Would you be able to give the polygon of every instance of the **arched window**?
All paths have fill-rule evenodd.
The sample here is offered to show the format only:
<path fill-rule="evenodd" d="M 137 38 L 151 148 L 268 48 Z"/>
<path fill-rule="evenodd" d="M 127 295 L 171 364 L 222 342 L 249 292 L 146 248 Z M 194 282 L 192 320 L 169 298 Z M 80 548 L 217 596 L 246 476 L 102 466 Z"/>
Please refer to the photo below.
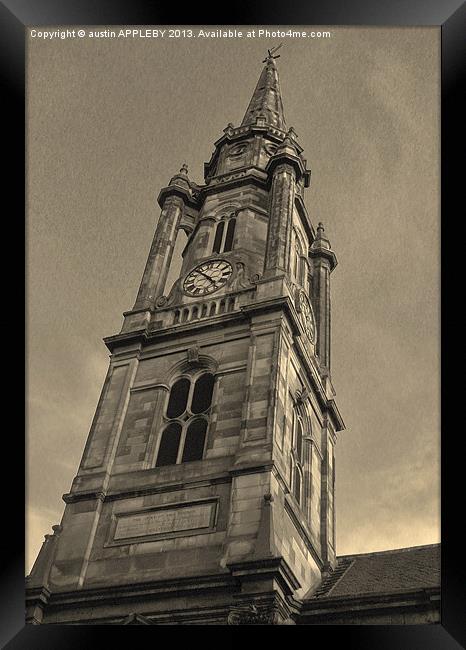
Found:
<path fill-rule="evenodd" d="M 305 287 L 304 287 L 309 296 L 312 296 L 313 294 L 312 277 L 312 273 L 311 268 L 308 261 L 307 262 L 305 266 L 305 280 L 306 284 Z"/>
<path fill-rule="evenodd" d="M 233 249 L 236 224 L 236 219 L 232 213 L 229 219 L 222 218 L 222 220 L 217 224 L 212 252 L 217 253 L 227 252 Z"/>
<path fill-rule="evenodd" d="M 306 259 L 304 255 L 301 254 L 299 258 L 298 279 L 298 284 L 305 288 L 307 287 L 307 276 L 306 278 L 307 270 Z"/>
<path fill-rule="evenodd" d="M 236 224 L 236 218 L 230 218 L 228 224 L 226 236 L 224 246 L 224 252 L 232 251 Z"/>
<path fill-rule="evenodd" d="M 293 412 L 291 449 L 290 476 L 290 481 L 291 491 L 296 501 L 301 507 L 305 508 L 304 489 L 304 478 L 306 467 L 306 459 L 305 438 L 304 423 L 303 418 L 296 406 Z"/>
<path fill-rule="evenodd" d="M 308 268 L 304 243 L 302 237 L 298 234 L 297 230 L 293 227 L 290 266 L 292 278 L 295 282 L 307 290 L 308 290 L 308 280 L 307 278 Z"/>
<path fill-rule="evenodd" d="M 220 221 L 217 226 L 216 231 L 213 248 L 213 253 L 220 253 L 223 240 L 223 236 L 225 227 L 225 221 Z"/>
<path fill-rule="evenodd" d="M 157 455 L 156 466 L 161 466 L 175 464 L 202 459 L 204 452 L 215 378 L 213 374 L 205 372 L 194 377 L 181 377 L 173 383 L 170 392 L 164 420 L 165 424 L 160 439 Z"/>
<path fill-rule="evenodd" d="M 295 281 L 298 281 L 299 277 L 300 254 L 300 249 L 299 245 L 298 240 L 296 240 L 294 248 L 293 270 L 293 274 Z"/>
<path fill-rule="evenodd" d="M 175 418 L 183 414 L 186 409 L 187 401 L 190 388 L 190 381 L 186 378 L 181 378 L 173 385 L 170 394 L 167 410 L 167 418 Z"/>

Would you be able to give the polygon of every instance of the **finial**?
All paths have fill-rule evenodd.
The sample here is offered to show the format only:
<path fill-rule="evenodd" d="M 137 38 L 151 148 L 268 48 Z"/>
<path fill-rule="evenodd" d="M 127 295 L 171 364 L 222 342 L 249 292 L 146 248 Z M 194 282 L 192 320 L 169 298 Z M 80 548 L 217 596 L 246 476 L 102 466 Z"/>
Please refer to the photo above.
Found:
<path fill-rule="evenodd" d="M 283 153 L 288 153 L 294 155 L 296 155 L 296 149 L 295 144 L 291 138 L 290 133 L 288 130 L 282 142 L 279 146 L 277 150 L 277 152 Z"/>
<path fill-rule="evenodd" d="M 282 144 L 284 145 L 286 143 L 287 145 L 291 145 L 293 144 L 291 140 L 291 135 L 289 131 L 285 134 L 285 136 Z"/>
<path fill-rule="evenodd" d="M 324 226 L 322 222 L 319 222 L 318 225 L 315 239 L 312 244 L 310 248 L 310 254 L 313 256 L 320 256 L 324 255 L 329 260 L 330 264 L 330 272 L 334 269 L 337 264 L 337 260 L 335 255 L 331 249 L 330 241 L 329 241 L 328 237 L 324 235 Z"/>
<path fill-rule="evenodd" d="M 267 50 L 268 52 L 268 56 L 261 62 L 266 63 L 271 62 L 272 60 L 280 57 L 280 55 L 273 56 L 275 52 L 282 47 L 283 43 L 282 43 L 277 46 L 273 48 Z"/>
<path fill-rule="evenodd" d="M 169 186 L 176 185 L 185 189 L 190 190 L 191 186 L 190 181 L 188 177 L 188 165 L 184 162 L 178 173 L 173 176 L 169 182 Z"/>

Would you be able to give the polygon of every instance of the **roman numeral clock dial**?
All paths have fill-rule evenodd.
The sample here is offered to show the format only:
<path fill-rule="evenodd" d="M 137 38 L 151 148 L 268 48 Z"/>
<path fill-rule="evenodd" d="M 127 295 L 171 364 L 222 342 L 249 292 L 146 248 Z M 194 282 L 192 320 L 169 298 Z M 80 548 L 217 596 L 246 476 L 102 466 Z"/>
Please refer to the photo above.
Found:
<path fill-rule="evenodd" d="M 303 325 L 305 331 L 311 343 L 315 343 L 316 333 L 316 328 L 314 315 L 313 310 L 311 304 L 304 291 L 300 291 L 299 296 L 299 304 L 301 315 L 301 321 Z"/>
<path fill-rule="evenodd" d="M 232 273 L 232 267 L 226 260 L 210 260 L 194 268 L 186 277 L 183 284 L 183 289 L 185 293 L 191 296 L 202 296 L 210 294 L 216 291 L 225 285 Z"/>

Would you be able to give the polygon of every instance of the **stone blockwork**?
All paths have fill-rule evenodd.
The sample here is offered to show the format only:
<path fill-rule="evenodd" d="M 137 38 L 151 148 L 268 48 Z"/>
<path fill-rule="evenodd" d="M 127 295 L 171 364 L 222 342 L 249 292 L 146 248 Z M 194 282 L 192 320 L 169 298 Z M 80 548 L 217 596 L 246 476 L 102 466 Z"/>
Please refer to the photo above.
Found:
<path fill-rule="evenodd" d="M 121 333 L 104 339 L 111 353 L 109 370 L 77 475 L 68 494 L 60 528 L 44 546 L 28 580 L 28 620 L 33 623 L 198 624 L 285 624 L 296 622 L 303 597 L 319 588 L 322 574 L 335 567 L 333 512 L 333 449 L 336 431 L 345 428 L 335 404 L 329 369 L 329 276 L 334 264 L 328 241 L 317 235 L 302 199 L 311 177 L 293 129 L 286 130 L 275 62 L 269 57 L 241 126 L 228 125 L 205 169 L 205 185 L 191 182 L 186 164 L 158 194 L 161 212 L 134 308 L 125 314 Z M 231 271 L 219 285 L 203 271 L 195 291 L 186 290 L 184 280 L 197 266 L 218 259 Z M 179 276 L 172 287 L 165 287 L 179 229 L 188 234 Z M 204 375 L 213 389 L 205 406 L 196 411 L 192 401 L 197 381 Z M 191 424 L 205 428 L 193 461 L 184 455 Z M 184 398 L 175 386 L 190 386 Z M 229 244 L 223 234 L 231 224 Z M 316 352 L 325 349 L 325 364 Z M 325 347 L 318 347 L 325 331 Z"/>
<path fill-rule="evenodd" d="M 237 312 L 221 329 L 189 325 L 169 338 L 165 335 L 145 345 L 114 348 L 109 375 L 103 390 L 105 409 L 99 408 L 79 472 L 68 495 L 61 533 L 47 580 L 54 601 L 75 590 L 108 589 L 111 585 L 135 589 L 176 579 L 221 576 L 228 593 L 242 596 L 241 577 L 233 589 L 229 581 L 238 564 L 282 558 L 287 570 L 280 566 L 254 576 L 254 590 L 278 593 L 284 604 L 290 597 L 299 598 L 319 582 L 322 563 L 318 525 L 309 514 L 319 512 L 320 493 L 314 488 L 307 512 L 299 508 L 290 493 L 287 462 L 290 446 L 290 422 L 277 435 L 277 424 L 288 409 L 282 400 L 303 388 L 292 333 L 293 312 L 284 318 L 282 308 L 265 311 L 254 302 L 254 313 Z M 192 367 L 210 369 L 216 374 L 204 460 L 163 467 L 154 467 L 156 443 L 164 422 L 170 386 L 181 371 L 185 373 Z M 142 536 L 115 537 L 116 523 L 122 516 L 144 517 L 160 511 L 169 512 L 178 505 L 197 506 L 210 498 L 215 507 L 214 519 L 206 529 L 152 532 Z M 315 445 L 320 444 L 321 407 L 314 401 L 312 412 Z M 95 431 L 100 432 L 106 423 L 107 443 L 96 447 Z M 246 581 L 249 593 L 251 581 L 249 567 Z M 289 604 L 284 615 L 284 620 L 292 613 Z M 111 615 L 105 607 L 101 616 Z"/>

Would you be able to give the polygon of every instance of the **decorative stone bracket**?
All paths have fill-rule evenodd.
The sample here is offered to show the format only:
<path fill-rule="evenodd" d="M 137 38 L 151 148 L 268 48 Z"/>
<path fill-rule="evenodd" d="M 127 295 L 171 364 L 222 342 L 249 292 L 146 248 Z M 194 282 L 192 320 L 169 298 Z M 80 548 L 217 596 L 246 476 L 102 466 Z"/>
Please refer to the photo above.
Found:
<path fill-rule="evenodd" d="M 277 608 L 273 607 L 262 607 L 258 608 L 254 603 L 243 605 L 235 606 L 231 606 L 227 621 L 229 625 L 273 625 L 280 624 L 281 618 Z"/>

